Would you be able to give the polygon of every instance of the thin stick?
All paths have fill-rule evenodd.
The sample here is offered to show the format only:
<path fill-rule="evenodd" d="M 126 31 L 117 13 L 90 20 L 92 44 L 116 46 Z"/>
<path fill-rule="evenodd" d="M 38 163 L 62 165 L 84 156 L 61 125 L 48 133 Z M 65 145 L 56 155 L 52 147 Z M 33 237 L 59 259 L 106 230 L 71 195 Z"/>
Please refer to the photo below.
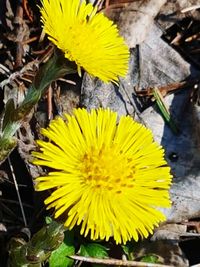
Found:
<path fill-rule="evenodd" d="M 36 36 L 34 37 L 33 37 L 23 41 L 22 44 L 23 45 L 28 44 L 35 41 L 40 37 Z"/>
<path fill-rule="evenodd" d="M 61 81 L 74 85 L 76 85 L 76 81 L 75 83 L 74 81 L 62 78 L 57 79 L 60 81 Z"/>
<path fill-rule="evenodd" d="M 104 1 L 105 0 L 98 0 L 96 4 L 95 5 L 98 9 L 98 10 L 102 8 Z"/>
<path fill-rule="evenodd" d="M 142 262 L 132 261 L 128 261 L 113 259 L 102 259 L 90 257 L 86 257 L 75 255 L 73 256 L 69 256 L 69 258 L 76 260 L 92 263 L 100 264 L 111 265 L 127 266 L 150 267 L 174 267 L 170 265 L 168 265 L 157 264 Z"/>
<path fill-rule="evenodd" d="M 189 7 L 185 8 L 181 10 L 181 13 L 185 13 L 190 11 L 195 10 L 200 8 L 200 4 L 196 5 L 193 5 Z"/>
<path fill-rule="evenodd" d="M 8 160 L 12 176 L 16 191 L 19 202 L 20 207 L 24 223 L 25 227 L 27 226 L 27 222 L 26 219 L 25 214 L 22 203 L 21 198 L 19 191 L 19 189 L 16 179 L 13 167 L 9 156 L 8 159 Z"/>
<path fill-rule="evenodd" d="M 47 100 L 48 106 L 47 110 L 48 108 L 47 114 L 48 112 L 48 120 L 50 121 L 52 118 L 52 112 L 53 108 L 52 103 L 52 89 L 51 85 L 50 85 L 47 92 Z"/>

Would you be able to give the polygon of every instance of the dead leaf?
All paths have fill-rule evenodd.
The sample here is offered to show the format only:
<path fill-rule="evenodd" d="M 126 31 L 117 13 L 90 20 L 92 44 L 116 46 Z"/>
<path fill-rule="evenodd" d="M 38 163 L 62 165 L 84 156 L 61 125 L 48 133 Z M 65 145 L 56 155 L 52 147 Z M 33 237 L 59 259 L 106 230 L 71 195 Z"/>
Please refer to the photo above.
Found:
<path fill-rule="evenodd" d="M 162 264 L 167 264 L 178 267 L 188 267 L 189 265 L 188 261 L 178 245 L 178 242 L 170 241 L 172 240 L 157 240 L 153 242 L 147 241 L 149 240 L 145 240 L 143 241 L 138 243 L 133 253 L 137 257 L 135 258 L 140 258 L 144 255 L 153 255 L 151 254 L 158 256 L 160 262 L 164 263 Z"/>
<path fill-rule="evenodd" d="M 138 0 L 140 1 L 135 1 L 131 3 L 127 3 L 122 6 L 124 7 L 116 8 L 112 8 L 112 4 L 108 9 L 105 10 L 106 15 L 110 18 L 116 22 L 120 30 L 121 35 L 124 37 L 127 43 L 130 48 L 134 47 L 138 44 L 142 43 L 145 40 L 146 36 L 150 31 L 153 25 L 153 21 L 155 17 L 159 12 L 161 7 L 166 3 L 166 0 Z"/>

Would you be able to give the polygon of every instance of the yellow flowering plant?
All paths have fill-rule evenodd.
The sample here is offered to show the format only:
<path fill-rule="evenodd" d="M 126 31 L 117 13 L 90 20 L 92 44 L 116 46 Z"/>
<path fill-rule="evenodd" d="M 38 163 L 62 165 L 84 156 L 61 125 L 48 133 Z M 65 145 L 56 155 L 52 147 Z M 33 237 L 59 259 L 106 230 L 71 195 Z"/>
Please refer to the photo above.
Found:
<path fill-rule="evenodd" d="M 47 141 L 37 140 L 40 151 L 33 153 L 35 164 L 49 167 L 53 169 L 49 174 L 36 179 L 36 190 L 43 190 L 52 189 L 52 194 L 44 201 L 48 208 L 55 208 L 55 219 L 65 213 L 65 226 L 70 230 L 76 225 L 80 225 L 80 233 L 85 236 L 89 234 L 91 239 L 107 239 L 113 237 L 116 243 L 125 243 L 130 239 L 138 240 L 139 236 L 146 238 L 160 222 L 165 221 L 165 215 L 156 207 L 170 207 L 169 189 L 171 182 L 170 170 L 164 158 L 164 149 L 153 140 L 152 132 L 136 122 L 129 116 L 122 116 L 117 124 L 117 113 L 110 110 L 101 108 L 96 110 L 75 109 L 72 115 L 64 114 L 64 118 L 59 117 L 52 121 L 47 129 L 42 129 L 41 133 L 46 137 Z"/>
<path fill-rule="evenodd" d="M 50 40 L 62 51 L 67 59 L 76 63 L 80 75 L 81 71 L 81 67 L 87 71 L 90 74 L 97 77 L 106 82 L 112 81 L 117 82 L 119 76 L 125 76 L 128 70 L 129 50 L 123 39 L 119 34 L 116 25 L 101 12 L 97 13 L 97 8 L 90 4 L 86 4 L 86 1 L 74 0 L 43 0 L 41 10 L 41 19 L 44 26 L 44 30 L 47 34 Z"/>

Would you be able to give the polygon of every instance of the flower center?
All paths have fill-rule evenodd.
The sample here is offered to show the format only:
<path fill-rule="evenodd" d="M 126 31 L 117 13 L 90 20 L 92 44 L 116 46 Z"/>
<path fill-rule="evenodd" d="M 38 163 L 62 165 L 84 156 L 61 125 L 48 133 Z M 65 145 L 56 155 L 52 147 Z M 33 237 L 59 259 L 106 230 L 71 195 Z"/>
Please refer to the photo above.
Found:
<path fill-rule="evenodd" d="M 87 48 L 83 46 L 84 42 L 84 40 L 88 38 L 91 34 L 91 33 L 88 28 L 83 21 L 82 23 L 78 22 L 80 23 L 74 25 L 69 28 L 68 39 L 69 42 L 67 48 L 64 48 L 65 56 L 71 61 L 75 61 L 77 65 L 81 65 L 79 61 L 77 60 L 81 58 L 82 57 L 80 56 L 85 54 L 84 49 L 86 49 Z"/>
<path fill-rule="evenodd" d="M 91 148 L 83 157 L 81 164 L 81 169 L 84 178 L 84 182 L 89 185 L 96 189 L 111 190 L 117 193 L 121 193 L 125 188 L 132 188 L 134 185 L 134 162 L 130 159 L 123 153 L 118 149 L 113 146 L 108 148 L 104 147 L 100 149 Z"/>

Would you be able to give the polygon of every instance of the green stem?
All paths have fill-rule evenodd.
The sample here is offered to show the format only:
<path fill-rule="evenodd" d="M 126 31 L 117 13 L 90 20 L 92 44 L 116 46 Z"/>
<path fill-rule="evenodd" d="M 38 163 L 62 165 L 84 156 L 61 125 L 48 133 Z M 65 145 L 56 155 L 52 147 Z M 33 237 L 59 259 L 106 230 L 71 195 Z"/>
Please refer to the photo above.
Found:
<path fill-rule="evenodd" d="M 18 108 L 14 108 L 13 101 L 9 101 L 7 106 L 5 108 L 3 123 L 0 140 L 0 162 L 2 162 L 9 154 L 16 145 L 17 142 L 13 136 L 20 127 L 22 122 L 32 109 L 38 102 L 47 89 L 50 84 L 57 79 L 69 74 L 77 72 L 77 67 L 74 62 L 71 62 L 64 58 L 63 54 L 61 54 L 57 49 L 51 59 L 41 67 L 36 75 L 32 85 L 30 87 L 24 100 Z"/>

